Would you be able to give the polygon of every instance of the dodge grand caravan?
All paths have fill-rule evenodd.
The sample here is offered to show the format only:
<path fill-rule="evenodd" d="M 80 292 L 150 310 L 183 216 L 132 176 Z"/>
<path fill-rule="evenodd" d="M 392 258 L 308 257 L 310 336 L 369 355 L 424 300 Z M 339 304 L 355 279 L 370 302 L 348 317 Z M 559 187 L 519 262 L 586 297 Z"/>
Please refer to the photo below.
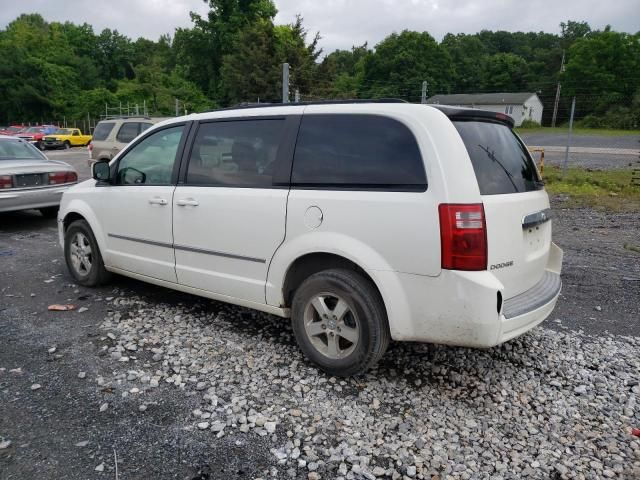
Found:
<path fill-rule="evenodd" d="M 93 165 L 93 178 L 70 189 L 64 195 L 58 218 L 60 239 L 69 270 L 77 282 L 88 287 L 102 284 L 113 273 L 289 318 L 303 354 L 329 374 L 347 376 L 365 371 L 382 356 L 391 340 L 430 342 L 473 347 L 491 347 L 521 335 L 543 321 L 551 312 L 560 293 L 562 252 L 551 240 L 551 217 L 548 197 L 528 151 L 514 131 L 510 116 L 478 110 L 388 102 L 338 102 L 227 109 L 167 120 L 144 131 L 111 161 Z"/>

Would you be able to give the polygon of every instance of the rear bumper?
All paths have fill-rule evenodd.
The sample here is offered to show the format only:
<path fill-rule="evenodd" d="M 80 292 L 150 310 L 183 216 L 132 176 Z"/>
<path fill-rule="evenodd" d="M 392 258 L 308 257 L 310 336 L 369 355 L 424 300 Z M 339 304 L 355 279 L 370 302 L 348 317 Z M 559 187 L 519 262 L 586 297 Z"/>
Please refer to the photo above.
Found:
<path fill-rule="evenodd" d="M 0 192 L 0 212 L 14 211 L 41 208 L 55 206 L 59 205 L 63 194 L 72 184 L 63 186 L 34 188 L 24 189 L 20 189 L 4 192 Z"/>
<path fill-rule="evenodd" d="M 393 340 L 424 342 L 483 348 L 495 346 L 525 333 L 545 320 L 553 311 L 561 290 L 560 272 L 562 261 L 562 251 L 553 243 L 543 278 L 531 289 L 515 297 L 499 302 L 505 287 L 490 271 L 470 272 L 443 270 L 438 277 L 428 277 L 404 274 L 390 274 L 379 272 L 379 279 L 383 280 L 381 288 L 388 314 L 391 333 Z"/>
<path fill-rule="evenodd" d="M 541 280 L 531 289 L 517 296 L 505 301 L 501 318 L 501 332 L 497 343 L 502 343 L 523 334 L 536 326 L 546 319 L 553 310 L 561 291 L 562 283 L 559 274 L 546 270 Z"/>

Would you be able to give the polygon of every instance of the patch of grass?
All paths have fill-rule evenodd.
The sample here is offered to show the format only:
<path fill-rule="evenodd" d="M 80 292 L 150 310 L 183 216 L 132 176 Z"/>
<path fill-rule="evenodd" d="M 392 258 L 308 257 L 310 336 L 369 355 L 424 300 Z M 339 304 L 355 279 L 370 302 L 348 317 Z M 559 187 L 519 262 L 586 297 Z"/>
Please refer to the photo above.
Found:
<path fill-rule="evenodd" d="M 640 136 L 640 130 L 603 129 L 589 128 L 574 128 L 572 134 L 573 135 L 593 135 L 613 137 L 622 136 Z M 527 134 L 536 134 L 540 133 L 547 134 L 553 134 L 568 135 L 568 127 L 541 127 L 537 126 L 535 127 L 524 127 L 526 128 L 519 127 L 515 129 L 520 135 Z"/>
<path fill-rule="evenodd" d="M 640 254 L 640 245 L 635 245 L 627 243 L 624 243 L 623 247 L 627 250 L 635 252 Z"/>
<path fill-rule="evenodd" d="M 640 212 L 640 186 L 631 185 L 632 169 L 610 170 L 590 170 L 574 167 L 568 168 L 564 176 L 560 167 L 545 167 L 544 176 L 545 186 L 550 195 L 567 196 L 567 206 L 574 207 L 590 207 L 603 210 L 621 212 Z"/>

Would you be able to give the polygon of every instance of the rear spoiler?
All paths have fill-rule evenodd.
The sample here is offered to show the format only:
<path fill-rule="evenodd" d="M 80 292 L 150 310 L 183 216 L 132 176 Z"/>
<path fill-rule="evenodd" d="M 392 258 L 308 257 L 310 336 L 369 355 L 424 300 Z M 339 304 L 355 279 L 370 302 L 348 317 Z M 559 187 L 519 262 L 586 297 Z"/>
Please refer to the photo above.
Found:
<path fill-rule="evenodd" d="M 512 117 L 503 113 L 471 108 L 458 107 L 435 104 L 430 104 L 428 105 L 441 111 L 453 121 L 458 120 L 475 120 L 480 121 L 500 123 L 505 125 L 512 129 L 516 125 Z"/>

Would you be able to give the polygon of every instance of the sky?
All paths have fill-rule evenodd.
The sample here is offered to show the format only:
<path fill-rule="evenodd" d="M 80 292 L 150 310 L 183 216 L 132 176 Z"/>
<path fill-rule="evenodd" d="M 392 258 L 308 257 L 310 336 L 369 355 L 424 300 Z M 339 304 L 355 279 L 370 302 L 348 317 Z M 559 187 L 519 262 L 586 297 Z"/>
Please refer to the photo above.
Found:
<path fill-rule="evenodd" d="M 298 13 L 304 17 L 304 24 L 312 35 L 318 30 L 322 37 L 320 44 L 326 54 L 338 48 L 345 49 L 368 42 L 369 46 L 373 46 L 389 34 L 406 29 L 428 32 L 440 41 L 446 33 L 475 33 L 481 30 L 536 31 L 560 33 L 560 22 L 569 20 L 586 21 L 596 30 L 610 24 L 614 30 L 632 33 L 640 31 L 640 0 L 373 0 L 276 0 L 277 11 L 276 24 L 292 23 Z M 189 11 L 205 14 L 209 8 L 203 0 L 0 0 L 0 29 L 22 13 L 40 13 L 47 21 L 68 21 L 92 24 L 96 33 L 105 28 L 115 29 L 133 39 L 144 37 L 155 40 L 162 34 L 172 34 L 176 27 L 187 27 L 191 25 Z"/>

